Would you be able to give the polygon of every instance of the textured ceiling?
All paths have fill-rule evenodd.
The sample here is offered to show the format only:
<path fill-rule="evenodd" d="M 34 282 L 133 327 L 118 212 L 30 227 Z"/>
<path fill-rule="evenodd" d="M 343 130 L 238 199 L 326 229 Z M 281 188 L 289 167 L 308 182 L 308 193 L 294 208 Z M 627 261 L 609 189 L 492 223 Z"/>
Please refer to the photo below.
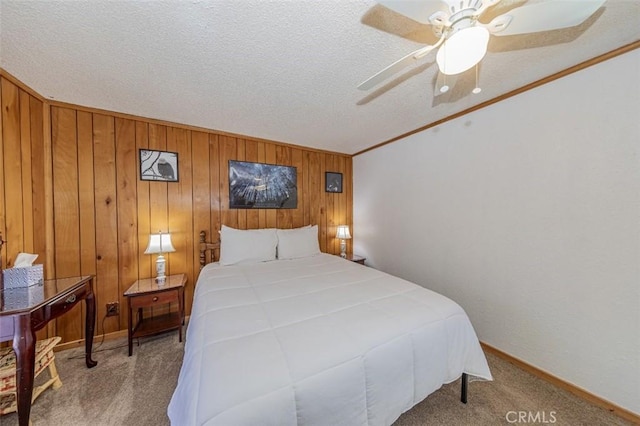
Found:
<path fill-rule="evenodd" d="M 609 0 L 592 17 L 578 27 L 529 35 L 492 37 L 487 54 L 480 67 L 480 85 L 484 90 L 478 95 L 469 94 L 475 83 L 475 72 L 462 73 L 451 92 L 433 97 L 438 72 L 433 53 L 369 92 L 356 90 L 359 83 L 413 50 L 437 41 L 429 26 L 417 23 L 369 0 L 233 0 L 185 1 L 0 1 L 0 66 L 47 98 L 80 105 L 345 153 L 354 153 L 413 130 L 640 39 L 640 2 L 635 0 Z M 483 15 L 483 21 L 526 2 L 505 0 Z"/>

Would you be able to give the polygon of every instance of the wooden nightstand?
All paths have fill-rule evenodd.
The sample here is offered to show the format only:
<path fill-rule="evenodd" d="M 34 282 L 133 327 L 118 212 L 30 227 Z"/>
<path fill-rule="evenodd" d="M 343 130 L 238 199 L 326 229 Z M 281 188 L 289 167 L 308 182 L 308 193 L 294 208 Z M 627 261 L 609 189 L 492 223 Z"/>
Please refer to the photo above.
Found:
<path fill-rule="evenodd" d="M 365 257 L 353 254 L 347 254 L 346 259 L 356 263 L 358 263 L 362 265 L 365 265 L 365 261 L 366 259 Z"/>
<path fill-rule="evenodd" d="M 128 344 L 129 356 L 132 356 L 133 338 L 146 336 L 175 329 L 179 329 L 179 341 L 182 342 L 182 327 L 184 320 L 184 287 L 188 279 L 185 274 L 166 276 L 165 284 L 161 285 L 156 284 L 155 278 L 142 279 L 135 282 L 124 294 L 128 300 Z M 143 308 L 157 307 L 169 303 L 178 303 L 178 312 L 174 312 L 147 319 L 143 319 Z M 137 307 L 137 324 L 133 325 L 133 311 Z"/>

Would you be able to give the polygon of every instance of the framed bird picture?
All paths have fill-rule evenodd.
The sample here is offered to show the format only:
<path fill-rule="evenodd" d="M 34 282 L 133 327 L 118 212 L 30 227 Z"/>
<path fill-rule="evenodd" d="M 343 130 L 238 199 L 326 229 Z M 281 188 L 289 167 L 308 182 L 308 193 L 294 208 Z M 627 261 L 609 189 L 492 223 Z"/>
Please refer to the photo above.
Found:
<path fill-rule="evenodd" d="M 178 154 L 174 152 L 141 149 L 139 150 L 140 172 L 140 179 L 150 181 L 178 182 L 179 175 L 178 172 Z"/>
<path fill-rule="evenodd" d="M 325 172 L 325 192 L 338 193 L 343 193 L 342 184 L 342 173 L 334 172 Z"/>

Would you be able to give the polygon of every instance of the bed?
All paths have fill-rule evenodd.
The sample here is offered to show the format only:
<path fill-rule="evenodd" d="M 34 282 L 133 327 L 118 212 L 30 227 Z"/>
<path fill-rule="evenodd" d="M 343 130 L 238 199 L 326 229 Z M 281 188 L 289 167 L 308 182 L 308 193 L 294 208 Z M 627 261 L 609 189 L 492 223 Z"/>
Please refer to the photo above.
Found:
<path fill-rule="evenodd" d="M 222 227 L 220 261 L 204 265 L 197 281 L 192 312 L 187 329 L 184 358 L 177 385 L 168 408 L 168 415 L 173 425 L 390 425 L 403 413 L 445 384 L 467 376 L 488 380 L 492 379 L 485 357 L 469 319 L 461 307 L 444 296 L 396 277 L 320 251 L 317 247 L 317 228 L 307 227 L 284 233 L 276 231 L 275 243 L 269 236 L 268 255 L 256 253 L 264 243 L 256 234 L 231 234 L 230 228 Z M 203 248 L 217 247 L 202 243 Z M 271 230 L 255 230 L 268 234 Z M 200 257 L 205 264 L 204 251 Z"/>

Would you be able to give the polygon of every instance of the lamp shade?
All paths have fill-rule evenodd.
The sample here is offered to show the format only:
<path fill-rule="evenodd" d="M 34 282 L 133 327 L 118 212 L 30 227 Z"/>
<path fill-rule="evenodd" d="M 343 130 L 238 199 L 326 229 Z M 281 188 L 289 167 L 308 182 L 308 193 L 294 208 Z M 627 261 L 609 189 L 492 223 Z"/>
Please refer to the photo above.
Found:
<path fill-rule="evenodd" d="M 149 238 L 149 242 L 144 254 L 154 254 L 175 252 L 175 248 L 173 246 L 171 241 L 171 237 L 169 233 L 160 233 L 156 234 L 150 234 Z"/>
<path fill-rule="evenodd" d="M 459 30 L 447 39 L 437 52 L 436 59 L 440 72 L 447 75 L 452 75 L 461 73 L 471 68 L 483 59 L 486 53 L 490 34 L 486 28 L 479 26 L 475 26 Z"/>
<path fill-rule="evenodd" d="M 349 228 L 347 225 L 341 225 L 337 227 L 336 238 L 341 239 L 351 239 Z"/>

